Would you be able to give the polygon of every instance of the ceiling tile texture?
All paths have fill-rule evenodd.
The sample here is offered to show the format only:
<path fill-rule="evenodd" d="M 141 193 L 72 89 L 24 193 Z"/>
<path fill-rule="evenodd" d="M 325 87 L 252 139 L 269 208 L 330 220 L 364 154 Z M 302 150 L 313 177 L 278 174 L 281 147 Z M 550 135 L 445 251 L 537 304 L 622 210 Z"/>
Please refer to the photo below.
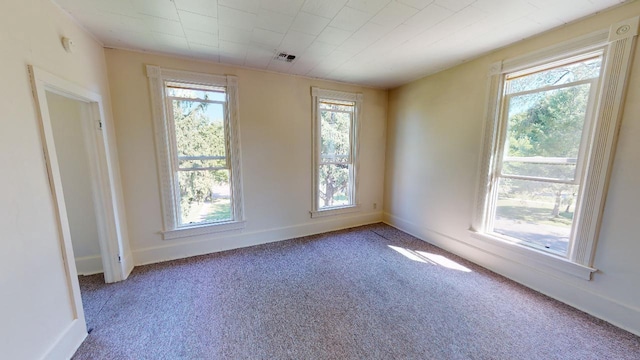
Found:
<path fill-rule="evenodd" d="M 53 0 L 108 47 L 138 50 L 183 56 L 266 70 L 385 88 L 391 88 L 456 65 L 490 51 L 625 2 L 625 0 Z M 275 59 L 279 52 L 296 55 L 294 62 L 283 62 Z"/>

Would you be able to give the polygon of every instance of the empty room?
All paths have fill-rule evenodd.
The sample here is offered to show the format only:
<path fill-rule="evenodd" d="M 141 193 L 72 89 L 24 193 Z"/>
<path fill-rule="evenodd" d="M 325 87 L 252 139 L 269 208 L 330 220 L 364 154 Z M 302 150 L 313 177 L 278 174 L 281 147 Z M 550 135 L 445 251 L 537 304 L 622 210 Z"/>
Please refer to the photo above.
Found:
<path fill-rule="evenodd" d="M 634 224 L 640 219 L 640 53 L 637 43 L 640 1 L 617 0 L 5 0 L 0 15 L 2 94 L 0 237 L 0 359 L 640 359 L 640 237 Z"/>

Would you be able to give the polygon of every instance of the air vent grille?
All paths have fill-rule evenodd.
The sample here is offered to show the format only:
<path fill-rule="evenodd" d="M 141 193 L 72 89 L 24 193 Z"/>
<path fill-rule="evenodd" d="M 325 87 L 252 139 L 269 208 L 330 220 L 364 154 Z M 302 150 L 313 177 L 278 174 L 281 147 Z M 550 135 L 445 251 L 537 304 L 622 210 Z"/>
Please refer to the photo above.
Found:
<path fill-rule="evenodd" d="M 276 51 L 274 58 L 274 60 L 286 62 L 291 63 L 296 59 L 296 56 L 295 55 L 280 51 Z"/>

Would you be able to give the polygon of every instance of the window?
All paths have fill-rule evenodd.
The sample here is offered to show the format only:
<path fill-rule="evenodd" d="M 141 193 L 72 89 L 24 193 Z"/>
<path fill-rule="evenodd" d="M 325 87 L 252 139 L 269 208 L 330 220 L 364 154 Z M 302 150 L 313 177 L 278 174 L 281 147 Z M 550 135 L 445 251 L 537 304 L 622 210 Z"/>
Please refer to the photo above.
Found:
<path fill-rule="evenodd" d="M 501 255 L 511 258 L 518 254 L 522 262 L 566 272 L 589 279 L 594 271 L 592 264 L 608 175 L 614 147 L 633 39 L 637 29 L 637 18 L 612 26 L 612 33 L 603 31 L 526 56 L 494 64 L 490 81 L 492 97 L 488 114 L 488 126 L 485 131 L 485 145 L 477 209 L 472 228 L 476 238 L 490 242 Z"/>
<path fill-rule="evenodd" d="M 155 122 L 157 147 L 163 202 L 164 224 L 165 228 L 163 234 L 165 239 L 198 235 L 225 230 L 237 229 L 243 226 L 242 196 L 240 176 L 240 165 L 237 126 L 236 96 L 237 92 L 236 79 L 231 76 L 219 76 L 162 69 L 154 66 L 148 66 L 147 71 L 150 81 Z"/>
<path fill-rule="evenodd" d="M 362 98 L 361 94 L 350 93 L 312 88 L 313 106 L 313 147 L 314 151 L 313 160 L 314 181 L 313 186 L 313 209 L 311 213 L 312 217 L 331 215 L 355 211 L 359 209 L 357 205 L 357 147 L 358 119 Z"/>
<path fill-rule="evenodd" d="M 505 74 L 503 82 L 503 101 L 499 147 L 490 198 L 490 211 L 487 215 L 487 232 L 545 251 L 563 256 L 567 256 L 576 206 L 580 200 L 580 181 L 584 173 L 586 150 L 591 141 L 590 125 L 593 118 L 592 111 L 602 63 L 602 51 L 575 57 L 567 58 L 561 62 Z"/>

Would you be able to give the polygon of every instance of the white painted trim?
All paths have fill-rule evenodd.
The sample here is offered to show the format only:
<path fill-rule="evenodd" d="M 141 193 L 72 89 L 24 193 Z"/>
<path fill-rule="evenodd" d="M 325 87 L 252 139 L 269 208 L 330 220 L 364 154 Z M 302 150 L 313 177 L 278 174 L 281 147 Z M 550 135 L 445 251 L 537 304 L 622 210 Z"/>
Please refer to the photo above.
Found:
<path fill-rule="evenodd" d="M 47 91 L 89 104 L 91 113 L 89 119 L 93 124 L 93 135 L 86 138 L 91 159 L 94 165 L 90 166 L 93 190 L 99 192 L 95 195 L 97 214 L 100 218 L 99 231 L 100 235 L 99 240 L 103 268 L 106 282 L 120 281 L 126 277 L 117 259 L 124 237 L 116 194 L 114 172 L 109 153 L 106 123 L 101 95 L 81 87 L 33 66 L 28 66 L 36 110 L 39 117 L 43 149 L 52 196 L 57 217 L 58 234 L 65 271 L 66 281 L 71 300 L 70 304 L 74 319 L 70 326 L 56 343 L 60 343 L 50 350 L 48 358 L 64 358 L 70 356 L 57 356 L 72 348 L 74 352 L 86 335 L 86 327 L 69 225 L 63 193 L 62 184 L 46 95 Z M 104 130 L 99 130 L 98 122 L 102 122 Z"/>
<path fill-rule="evenodd" d="M 610 38 L 615 41 L 608 43 L 602 71 L 602 79 L 599 91 L 599 99 L 593 136 L 593 142 L 586 169 L 585 180 L 581 188 L 582 194 L 580 207 L 576 212 L 581 220 L 575 230 L 578 241 L 570 256 L 571 260 L 584 265 L 591 265 L 594 259 L 607 192 L 609 179 L 613 161 L 625 98 L 629 72 L 638 29 L 638 22 L 639 16 L 611 25 Z"/>
<path fill-rule="evenodd" d="M 62 196 L 62 188 L 46 97 L 46 91 L 55 93 L 69 98 L 88 103 L 90 108 L 91 125 L 86 128 L 93 128 L 93 135 L 85 139 L 90 150 L 90 167 L 92 179 L 92 186 L 95 192 L 96 210 L 99 218 L 100 246 L 106 282 L 116 282 L 124 279 L 124 275 L 118 260 L 118 255 L 121 250 L 124 237 L 121 221 L 116 193 L 114 171 L 109 149 L 108 135 L 106 129 L 109 125 L 106 119 L 101 95 L 70 82 L 33 66 L 29 66 L 36 108 L 40 119 L 44 151 L 49 165 L 48 170 L 53 193 L 58 191 L 58 197 Z M 68 231 L 68 220 L 64 209 L 64 214 L 60 214 L 59 223 L 64 223 Z M 59 213 L 64 201 L 61 197 L 57 200 Z M 61 232 L 70 240 L 70 233 Z M 102 130 L 100 130 L 98 123 L 102 123 Z M 75 273 L 75 263 L 70 262 L 74 264 L 73 272 Z M 70 241 L 67 246 L 72 247 Z"/>
<path fill-rule="evenodd" d="M 359 177 L 358 175 L 360 166 L 359 159 L 360 145 L 359 136 L 362 119 L 362 108 L 363 94 L 324 89 L 311 86 L 312 106 L 312 176 L 312 208 L 310 211 L 311 218 L 314 218 L 333 215 L 338 215 L 355 211 L 359 211 Z M 320 136 L 319 105 L 320 99 L 332 99 L 346 101 L 351 101 L 355 103 L 352 121 L 351 154 L 351 160 L 353 181 L 352 185 L 352 204 L 343 207 L 342 209 L 355 208 L 355 210 L 343 210 L 334 208 L 325 210 L 321 210 L 318 203 L 319 193 L 319 173 L 318 168 L 320 164 Z"/>
<path fill-rule="evenodd" d="M 490 249 L 491 253 L 504 258 L 511 259 L 516 262 L 532 267 L 542 267 L 552 269 L 587 280 L 591 280 L 591 274 L 597 271 L 597 269 L 574 263 L 562 257 L 558 257 L 548 253 L 537 250 L 535 248 L 524 246 L 501 239 L 487 234 L 470 231 L 470 236 L 483 242 L 479 244 L 475 241 L 466 241 L 463 239 L 459 240 L 467 243 L 468 245 L 476 247 L 481 246 L 484 251 Z"/>
<path fill-rule="evenodd" d="M 171 181 L 172 178 L 170 166 L 171 158 L 169 150 L 171 145 L 170 144 L 169 137 L 166 130 L 168 126 L 167 119 L 166 108 L 163 96 L 164 90 L 160 67 L 147 65 L 146 70 L 149 79 L 150 93 L 155 139 L 156 153 L 159 176 L 161 199 L 161 208 L 163 215 L 163 223 L 165 231 L 174 229 L 177 221 L 174 215 L 174 188 Z"/>
<path fill-rule="evenodd" d="M 229 128 L 229 138 L 227 143 L 229 150 L 229 155 L 231 163 L 231 189 L 232 193 L 234 217 L 233 221 L 244 226 L 245 217 L 244 210 L 244 201 L 243 182 L 241 174 L 242 164 L 240 127 L 239 120 L 240 116 L 239 107 L 239 100 L 238 77 L 227 74 L 226 79 L 227 86 L 228 112 L 227 112 Z"/>
<path fill-rule="evenodd" d="M 609 35 L 608 42 L 614 42 L 620 40 L 631 38 L 637 36 L 640 24 L 640 16 L 636 16 L 636 17 L 619 22 L 611 25 L 608 33 Z"/>
<path fill-rule="evenodd" d="M 102 261 L 102 257 L 99 255 L 93 255 L 95 256 L 76 257 L 75 259 L 76 267 L 78 275 L 84 275 L 84 276 L 96 274 L 104 272 Z"/>
<path fill-rule="evenodd" d="M 246 225 L 246 221 L 229 221 L 231 222 L 217 223 L 214 225 L 209 224 L 201 226 L 195 226 L 166 231 L 162 232 L 163 238 L 164 240 L 168 240 L 202 235 L 235 230 L 243 229 Z"/>
<path fill-rule="evenodd" d="M 86 324 L 83 319 L 74 319 L 71 323 L 61 334 L 52 346 L 50 347 L 42 358 L 44 360 L 49 360 L 70 359 L 87 336 Z"/>
<path fill-rule="evenodd" d="M 94 209 L 98 231 L 98 242 L 100 246 L 102 264 L 101 268 L 107 283 L 123 280 L 122 272 L 116 262 L 119 251 L 118 225 L 112 212 L 115 207 L 109 200 L 112 194 L 108 189 L 108 175 L 104 172 L 109 163 L 106 159 L 107 153 L 104 147 L 106 143 L 102 138 L 102 133 L 106 131 L 101 102 L 91 102 L 89 106 L 88 122 L 83 120 L 83 128 L 86 151 L 88 155 L 91 178 L 91 186 Z M 114 243 L 113 236 L 118 238 Z M 102 129 L 99 124 L 102 124 Z"/>
<path fill-rule="evenodd" d="M 361 207 L 358 203 L 358 205 L 347 206 L 336 208 L 330 208 L 325 210 L 315 211 L 310 211 L 311 218 L 325 217 L 345 214 L 357 212 L 361 211 Z"/>
<path fill-rule="evenodd" d="M 316 87 L 312 87 L 312 96 L 320 98 L 340 100 L 347 101 L 351 101 L 355 102 L 363 100 L 363 95 L 360 93 L 354 93 L 334 90 L 318 88 Z"/>
<path fill-rule="evenodd" d="M 311 235 L 353 227 L 382 222 L 382 212 L 370 212 L 368 213 L 360 213 L 355 215 L 329 218 L 298 225 L 248 232 L 237 233 L 226 236 L 204 236 L 195 241 L 181 242 L 167 242 L 167 245 L 134 250 L 136 265 L 141 265 L 177 259 L 246 247 Z"/>
<path fill-rule="evenodd" d="M 487 108 L 485 115 L 484 136 L 478 175 L 477 190 L 471 228 L 476 234 L 475 239 L 480 240 L 495 239 L 485 231 L 491 228 L 489 212 L 495 207 L 495 184 L 500 165 L 506 125 L 505 119 L 500 118 L 505 106 L 502 88 L 505 74 L 598 50 L 603 50 L 603 61 L 600 80 L 594 101 L 595 107 L 589 107 L 594 110 L 595 116 L 586 121 L 583 136 L 591 140 L 588 149 L 583 142 L 580 149 L 586 153 L 580 157 L 588 156 L 582 169 L 577 171 L 585 171 L 580 183 L 580 192 L 576 206 L 575 219 L 568 253 L 566 259 L 585 268 L 560 266 L 555 262 L 548 263 L 542 260 L 539 265 L 558 270 L 565 269 L 582 278 L 591 267 L 595 253 L 608 182 L 623 105 L 627 79 L 631 63 L 631 56 L 638 30 L 638 16 L 612 25 L 609 30 L 603 30 L 528 54 L 493 64 L 490 68 Z M 498 247 L 498 255 L 504 251 L 504 247 Z M 549 254 L 550 259 L 556 256 Z"/>
<path fill-rule="evenodd" d="M 497 255 L 474 242 L 452 237 L 439 232 L 411 222 L 388 213 L 383 213 L 383 222 L 428 243 L 462 257 L 492 271 L 541 293 L 610 323 L 634 334 L 640 336 L 640 309 L 634 306 L 621 303 L 605 295 L 591 291 L 587 287 L 591 282 L 577 280 L 574 276 L 560 274 L 556 271 L 547 271 L 547 269 L 535 266 L 531 267 L 512 258 Z"/>
<path fill-rule="evenodd" d="M 227 86 L 228 82 L 228 76 L 187 71 L 162 68 L 158 66 L 148 65 L 146 67 L 147 76 L 150 78 L 157 78 L 163 81 L 169 81 L 188 82 L 196 84 L 206 85 Z"/>
<path fill-rule="evenodd" d="M 71 305 L 74 321 L 77 319 L 84 323 L 84 316 L 73 252 L 69 224 L 63 195 L 61 178 L 53 138 L 53 132 L 46 97 L 46 83 L 36 68 L 29 67 L 33 86 L 34 97 L 37 111 L 40 116 L 42 142 L 47 168 L 48 176 L 57 217 L 58 233 L 65 271 L 67 287 L 67 290 L 71 296 Z M 49 74 L 42 74 L 46 77 Z"/>
<path fill-rule="evenodd" d="M 483 123 L 483 138 L 480 151 L 480 160 L 477 172 L 478 177 L 476 182 L 477 190 L 471 228 L 476 231 L 484 231 L 484 215 L 488 210 L 490 189 L 491 169 L 495 168 L 495 158 L 491 155 L 496 153 L 497 142 L 499 122 L 500 95 L 503 91 L 503 87 L 502 62 L 497 62 L 491 65 L 487 80 L 487 89 L 485 114 L 485 120 Z"/>
<path fill-rule="evenodd" d="M 245 224 L 241 169 L 241 154 L 239 120 L 238 91 L 238 81 L 236 76 L 230 75 L 218 75 L 177 70 L 167 69 L 152 65 L 146 65 L 146 72 L 149 80 L 156 149 L 159 177 L 163 218 L 163 228 L 161 232 L 164 240 L 191 237 L 218 232 L 241 229 Z M 169 110 L 165 95 L 164 86 L 165 81 L 185 82 L 204 85 L 223 86 L 227 97 L 225 126 L 228 134 L 227 147 L 230 163 L 233 220 L 228 222 L 203 224 L 179 227 L 178 210 L 178 197 L 176 193 L 174 167 L 171 151 L 172 145 L 171 121 L 168 115 Z"/>

